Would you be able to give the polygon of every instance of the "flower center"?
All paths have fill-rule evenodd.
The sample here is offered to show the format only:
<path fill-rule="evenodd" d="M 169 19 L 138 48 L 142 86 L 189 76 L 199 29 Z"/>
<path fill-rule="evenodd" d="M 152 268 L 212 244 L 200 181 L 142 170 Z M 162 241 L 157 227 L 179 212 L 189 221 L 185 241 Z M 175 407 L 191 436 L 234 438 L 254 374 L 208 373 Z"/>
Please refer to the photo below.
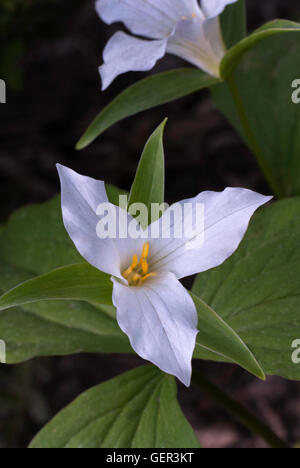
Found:
<path fill-rule="evenodd" d="M 139 286 L 143 284 L 145 280 L 157 274 L 153 272 L 149 272 L 148 258 L 149 252 L 149 242 L 145 242 L 143 246 L 142 253 L 140 260 L 138 260 L 138 255 L 133 255 L 132 262 L 130 266 L 126 270 L 122 272 L 122 276 L 127 280 L 130 286 Z"/>
<path fill-rule="evenodd" d="M 193 19 L 197 18 L 197 15 L 194 11 L 191 16 L 192 20 Z M 182 16 L 181 19 L 182 20 L 189 20 L 190 18 L 186 16 Z"/>

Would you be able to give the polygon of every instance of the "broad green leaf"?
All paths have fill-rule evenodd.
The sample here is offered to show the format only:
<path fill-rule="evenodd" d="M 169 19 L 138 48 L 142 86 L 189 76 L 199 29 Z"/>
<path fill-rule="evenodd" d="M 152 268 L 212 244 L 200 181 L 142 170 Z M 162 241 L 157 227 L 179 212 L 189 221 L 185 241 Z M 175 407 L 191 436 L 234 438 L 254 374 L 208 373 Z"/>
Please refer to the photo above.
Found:
<path fill-rule="evenodd" d="M 287 33 L 300 32 L 300 24 L 298 23 L 286 20 L 274 20 L 268 23 L 267 23 L 232 47 L 227 53 L 223 59 L 220 68 L 221 76 L 225 79 L 232 73 L 243 57 L 246 52 L 260 42 L 272 36 Z"/>
<path fill-rule="evenodd" d="M 153 366 L 143 366 L 115 378 L 93 388 L 82 394 L 72 403 L 57 415 L 36 437 L 31 443 L 30 448 L 190 448 L 200 448 L 199 443 L 192 429 L 183 414 L 178 404 L 176 396 L 176 386 L 173 377 L 163 374 Z"/>
<path fill-rule="evenodd" d="M 233 4 L 227 6 L 224 11 L 220 18 L 223 37 L 227 48 L 230 48 L 240 41 L 245 38 L 247 32 L 246 27 L 246 13 L 245 0 L 239 0 Z"/>
<path fill-rule="evenodd" d="M 27 304 L 0 312 L 0 338 L 7 343 L 7 363 L 13 363 L 20 362 L 36 356 L 61 355 L 83 352 L 132 352 L 128 339 L 118 326 L 107 306 L 103 306 L 76 301 L 42 301 L 40 302 Z M 55 269 L 83 262 L 68 236 L 63 225 L 59 196 L 49 202 L 39 205 L 29 206 L 21 209 L 14 213 L 7 224 L 0 230 L 0 292 L 4 293 L 19 284 Z M 108 188 L 108 192 L 114 192 L 115 198 L 110 201 L 117 201 L 117 190 Z"/>
<path fill-rule="evenodd" d="M 91 124 L 78 143 L 76 147 L 79 150 L 84 148 L 91 143 L 108 128 L 119 121 L 125 118 L 154 107 L 164 104 L 220 82 L 221 81 L 210 76 L 199 70 L 191 68 L 184 68 L 153 75 L 134 84 L 115 98 L 108 106 L 104 108 Z"/>
<path fill-rule="evenodd" d="M 152 204 L 158 204 L 160 205 L 164 203 L 164 186 L 165 182 L 164 161 L 163 134 L 166 122 L 166 119 L 154 132 L 150 137 L 146 144 L 138 166 L 136 174 L 129 197 L 128 208 L 135 203 L 143 203 L 148 211 L 148 217 L 142 225 L 144 229 L 152 222 L 156 221 L 157 218 L 151 216 L 151 212 Z"/>
<path fill-rule="evenodd" d="M 277 202 L 262 209 L 252 220 L 248 231 L 238 250 L 221 267 L 199 274 L 192 290 L 225 320 L 239 335 L 252 351 L 267 374 L 273 374 L 291 379 L 300 380 L 300 365 L 292 363 L 293 341 L 300 338 L 300 321 L 299 308 L 300 286 L 300 251 L 299 247 L 300 229 L 300 197 Z M 199 349 L 199 357 L 214 359 L 217 357 Z"/>
<path fill-rule="evenodd" d="M 60 356 L 81 353 L 133 353 L 132 349 L 126 336 L 121 331 L 116 322 L 100 307 L 95 307 L 83 302 L 67 301 L 50 301 L 30 304 L 0 312 L 0 338 L 6 342 L 7 348 L 7 364 L 19 363 L 39 356 Z"/>
<path fill-rule="evenodd" d="M 105 185 L 107 195 L 110 202 L 115 205 L 118 206 L 119 206 L 119 197 L 122 195 L 127 195 L 128 197 L 128 192 L 115 187 L 115 186 L 108 184 Z"/>
<path fill-rule="evenodd" d="M 236 82 L 257 142 L 261 149 L 265 163 L 272 178 L 279 187 L 281 194 L 286 197 L 300 194 L 300 126 L 300 106 L 292 103 L 292 83 L 299 75 L 300 49 L 299 45 L 300 35 L 296 32 L 267 39 L 256 45 L 246 53 L 236 72 Z M 225 84 L 213 88 L 213 93 L 215 104 L 226 116 L 237 129 L 242 137 L 246 140 L 231 96 Z"/>
<path fill-rule="evenodd" d="M 245 369 L 261 379 L 265 379 L 264 372 L 251 352 L 242 340 L 233 329 L 218 316 L 212 308 L 208 306 L 205 302 L 194 294 L 191 294 L 197 309 L 198 315 L 198 326 L 199 332 L 197 336 L 195 352 L 193 357 L 201 357 L 203 349 L 217 354 L 225 359 L 238 364 Z"/>
<path fill-rule="evenodd" d="M 88 301 L 92 303 L 105 304 L 112 305 L 112 283 L 109 276 L 86 263 L 80 263 L 59 268 L 47 274 L 36 277 L 23 283 L 9 291 L 0 297 L 0 311 L 12 307 L 45 300 L 69 300 L 67 299 Z"/>

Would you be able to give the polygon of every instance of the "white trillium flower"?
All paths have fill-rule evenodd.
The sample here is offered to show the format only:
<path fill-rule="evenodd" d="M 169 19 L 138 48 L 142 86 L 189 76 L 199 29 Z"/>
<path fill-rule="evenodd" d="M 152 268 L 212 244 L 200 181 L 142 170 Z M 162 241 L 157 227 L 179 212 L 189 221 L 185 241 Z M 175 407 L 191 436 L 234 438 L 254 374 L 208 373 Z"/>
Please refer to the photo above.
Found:
<path fill-rule="evenodd" d="M 190 295 L 180 282 L 180 279 L 215 267 L 223 263 L 238 247 L 247 229 L 249 221 L 256 209 L 267 202 L 272 198 L 241 188 L 228 188 L 221 192 L 206 191 L 191 199 L 178 202 L 182 206 L 189 204 L 189 213 L 184 218 L 184 223 L 189 222 L 194 215 L 198 203 L 204 204 L 205 219 L 204 228 L 204 242 L 201 248 L 192 250 L 186 246 L 191 239 L 184 236 L 167 238 L 162 227 L 174 205 L 167 209 L 160 219 L 151 224 L 150 228 L 160 233 L 156 238 L 142 236 L 136 239 L 130 238 L 99 238 L 96 231 L 99 220 L 97 209 L 101 203 L 109 204 L 104 183 L 79 174 L 68 168 L 57 165 L 61 183 L 63 220 L 66 229 L 80 254 L 93 266 L 110 275 L 113 283 L 113 293 L 112 300 L 117 312 L 117 320 L 120 327 L 128 336 L 132 347 L 141 357 L 153 363 L 165 372 L 176 376 L 188 387 L 191 377 L 191 362 L 197 334 L 197 312 Z M 123 233 L 129 225 L 139 224 L 125 210 L 110 204 L 115 210 L 117 219 Z M 194 237 L 202 234 L 196 230 Z M 203 223 L 199 229 L 203 232 Z"/>
<path fill-rule="evenodd" d="M 96 10 L 102 20 L 106 23 L 123 22 L 127 28 L 132 34 L 146 38 L 147 40 L 132 36 L 120 31 L 114 34 L 105 47 L 103 55 L 104 63 L 100 68 L 100 72 L 102 79 L 102 90 L 106 89 L 118 75 L 131 71 L 147 71 L 153 68 L 157 61 L 167 53 L 175 55 L 189 62 L 208 73 L 216 77 L 220 76 L 219 69 L 220 63 L 226 52 L 220 25 L 219 17 L 227 5 L 234 3 L 238 0 L 202 0 L 200 8 L 198 0 L 97 0 L 96 5 Z"/>

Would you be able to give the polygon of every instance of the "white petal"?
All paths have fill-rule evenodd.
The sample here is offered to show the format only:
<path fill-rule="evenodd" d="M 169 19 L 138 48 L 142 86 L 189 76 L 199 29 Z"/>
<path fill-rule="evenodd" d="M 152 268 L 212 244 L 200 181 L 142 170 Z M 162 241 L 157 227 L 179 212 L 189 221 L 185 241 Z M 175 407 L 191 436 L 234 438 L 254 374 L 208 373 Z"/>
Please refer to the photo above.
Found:
<path fill-rule="evenodd" d="M 220 15 L 224 10 L 227 5 L 235 3 L 238 0 L 202 0 L 201 3 L 201 8 L 206 18 L 212 18 Z"/>
<path fill-rule="evenodd" d="M 219 77 L 219 70 L 220 62 L 225 52 L 222 37 L 219 29 L 213 31 L 219 34 L 211 36 L 211 34 L 207 35 L 207 30 L 210 34 L 215 27 L 215 24 L 205 27 L 205 21 L 198 17 L 190 20 L 188 19 L 184 19 L 178 22 L 174 32 L 169 38 L 167 48 L 167 52 L 176 55 L 189 62 L 213 76 Z"/>
<path fill-rule="evenodd" d="M 211 47 L 219 58 L 220 62 L 227 51 L 225 46 L 221 28 L 219 15 L 223 12 L 224 8 L 228 5 L 236 2 L 238 0 L 202 0 L 202 9 L 206 18 L 203 24 L 204 33 L 206 37 L 210 43 Z"/>
<path fill-rule="evenodd" d="M 99 69 L 102 80 L 102 89 L 105 90 L 118 75 L 131 71 L 147 71 L 153 68 L 157 61 L 165 55 L 167 42 L 166 40 L 144 40 L 138 39 L 122 32 L 116 32 L 108 42 L 103 53 L 104 64 Z"/>
<path fill-rule="evenodd" d="M 150 361 L 165 372 L 177 376 L 186 386 L 190 386 L 191 372 L 191 361 L 197 333 L 197 314 L 195 306 L 189 294 L 177 279 L 170 272 L 147 279 L 143 286 L 135 287 L 128 287 L 114 279 L 113 302 L 117 310 L 117 319 L 120 327 L 128 336 L 134 350 L 143 358 Z"/>
<path fill-rule="evenodd" d="M 101 19 L 108 24 L 119 21 L 124 23 L 129 30 L 134 34 L 140 35 L 146 37 L 156 39 L 161 39 L 166 37 L 173 31 L 173 27 L 182 16 L 202 15 L 197 0 L 105 0 L 98 0 L 96 3 L 96 9 Z"/>
<path fill-rule="evenodd" d="M 151 240 L 150 253 L 150 265 L 151 271 L 172 271 L 177 278 L 183 278 L 215 267 L 223 263 L 238 247 L 247 229 L 251 217 L 258 208 L 272 199 L 247 189 L 237 188 L 228 188 L 221 192 L 203 192 L 194 198 L 180 202 L 179 205 L 189 207 L 182 223 L 186 226 L 190 226 L 195 230 L 192 236 L 184 236 L 180 239 L 176 238 L 166 239 L 162 233 L 159 239 Z M 204 232 L 202 223 L 195 225 L 196 215 L 196 207 L 198 203 L 204 204 Z M 201 248 L 187 249 L 189 242 L 204 233 L 203 238 L 204 242 Z M 153 226 L 157 232 L 161 232 L 161 227 L 167 218 L 171 206 Z"/>
<path fill-rule="evenodd" d="M 208 40 L 212 49 L 215 53 L 220 63 L 226 52 L 226 48 L 222 34 L 219 17 L 214 17 L 216 18 L 206 19 L 203 24 L 203 28 L 206 39 Z"/>
<path fill-rule="evenodd" d="M 92 265 L 102 271 L 117 277 L 121 277 L 120 271 L 128 266 L 137 246 L 135 241 L 128 239 L 100 239 L 97 235 L 96 229 L 100 218 L 96 215 L 97 207 L 102 203 L 108 203 L 104 182 L 95 180 L 89 177 L 83 176 L 68 168 L 58 164 L 57 167 L 61 181 L 62 211 L 65 228 L 80 254 Z M 116 224 L 123 223 L 127 226 L 130 221 L 134 222 L 130 216 L 122 210 L 116 207 Z"/>

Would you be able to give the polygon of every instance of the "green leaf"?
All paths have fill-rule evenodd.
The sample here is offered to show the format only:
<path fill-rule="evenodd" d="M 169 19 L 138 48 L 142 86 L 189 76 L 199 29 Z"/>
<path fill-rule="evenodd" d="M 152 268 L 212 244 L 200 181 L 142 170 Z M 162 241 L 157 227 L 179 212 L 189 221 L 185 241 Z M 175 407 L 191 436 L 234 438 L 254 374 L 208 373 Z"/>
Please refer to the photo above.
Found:
<path fill-rule="evenodd" d="M 163 374 L 153 366 L 143 366 L 115 378 L 93 388 L 82 394 L 72 403 L 55 417 L 36 437 L 31 444 L 29 448 L 200 448 L 199 443 L 189 424 L 185 418 L 178 404 L 176 397 L 176 386 L 173 377 Z"/>
<path fill-rule="evenodd" d="M 113 204 L 117 206 L 119 206 L 119 197 L 122 195 L 127 195 L 128 197 L 128 192 L 115 187 L 115 186 L 109 184 L 105 184 L 106 191 L 109 201 Z"/>
<path fill-rule="evenodd" d="M 148 217 L 143 224 L 141 219 L 141 224 L 144 229 L 152 222 L 156 221 L 160 215 L 151 216 L 151 212 L 152 204 L 158 204 L 160 205 L 164 203 L 164 185 L 165 181 L 164 162 L 163 134 L 166 123 L 166 119 L 164 122 L 156 129 L 147 142 L 140 160 L 134 181 L 130 193 L 128 205 L 128 209 L 130 212 L 130 206 L 136 203 L 140 203 L 144 204 L 148 211 Z"/>
<path fill-rule="evenodd" d="M 287 33 L 300 32 L 300 24 L 286 20 L 274 20 L 267 23 L 232 47 L 226 54 L 221 63 L 220 70 L 221 76 L 225 79 L 231 74 L 240 62 L 247 51 L 252 48 L 258 43 L 272 36 Z"/>
<path fill-rule="evenodd" d="M 300 161 L 299 157 L 300 149 L 300 133 L 299 129 L 300 115 L 300 106 L 292 103 L 292 84 L 299 73 L 298 65 L 300 60 L 299 33 L 293 33 L 272 37 L 258 44 L 247 52 L 242 62 L 235 73 L 236 82 L 249 120 L 256 140 L 260 147 L 264 160 L 264 165 L 267 169 L 271 179 L 275 182 L 282 197 L 286 197 L 300 194 Z M 239 132 L 243 138 L 247 141 L 243 131 L 233 102 L 227 86 L 221 85 L 213 88 L 213 93 L 215 104 L 226 116 Z"/>
<path fill-rule="evenodd" d="M 277 202 L 262 209 L 252 220 L 248 231 L 240 246 L 233 256 L 219 267 L 199 275 L 192 290 L 215 310 L 239 335 L 255 355 L 266 373 L 278 375 L 286 378 L 300 380 L 300 366 L 292 363 L 293 341 L 300 338 L 300 321 L 299 308 L 300 286 L 300 252 L 299 248 L 300 228 L 299 218 L 300 208 L 300 197 Z M 215 356 L 200 350 L 199 357 L 217 360 Z"/>
<path fill-rule="evenodd" d="M 112 304 L 112 283 L 109 276 L 86 263 L 79 264 L 71 265 L 56 269 L 50 273 L 36 277 L 21 284 L 6 293 L 0 297 L 0 311 L 12 307 L 40 301 L 45 300 L 57 300 L 61 299 L 66 300 L 80 300 L 87 301 L 98 304 Z"/>
<path fill-rule="evenodd" d="M 224 11 L 220 18 L 223 38 L 227 48 L 230 48 L 243 39 L 244 39 L 247 33 L 246 24 L 246 11 L 245 0 L 239 0 L 233 4 L 227 6 Z"/>
<path fill-rule="evenodd" d="M 79 150 L 84 148 L 91 143 L 108 128 L 119 121 L 125 118 L 154 107 L 164 104 L 220 82 L 221 81 L 210 76 L 199 70 L 191 68 L 183 68 L 169 71 L 151 76 L 136 83 L 116 97 L 108 106 L 104 108 L 91 124 L 78 143 L 76 147 Z"/>
<path fill-rule="evenodd" d="M 6 342 L 7 348 L 7 363 L 14 363 L 20 362 L 36 356 L 63 355 L 84 352 L 132 352 L 128 339 L 118 326 L 111 311 L 108 306 L 87 303 L 76 301 L 57 301 L 53 300 L 27 304 L 0 312 L 0 338 Z M 19 284 L 40 275 L 47 275 L 49 271 L 83 262 L 82 257 L 78 254 L 63 225 L 60 204 L 60 198 L 57 197 L 49 202 L 39 205 L 29 206 L 21 209 L 13 214 L 6 226 L 2 227 L 0 233 L 0 292 L 4 293 Z M 111 198 L 112 202 L 117 202 L 117 190 L 109 188 L 107 192 L 113 192 L 115 200 Z"/>
<path fill-rule="evenodd" d="M 245 369 L 261 379 L 265 379 L 264 372 L 251 352 L 242 340 L 233 329 L 218 316 L 214 310 L 210 307 L 201 299 L 194 294 L 190 294 L 196 306 L 198 314 L 198 326 L 199 332 L 197 336 L 194 358 L 201 357 L 203 350 L 212 352 L 217 354 L 225 359 L 238 364 Z"/>
<path fill-rule="evenodd" d="M 96 307 L 84 302 L 66 301 L 50 301 L 30 304 L 0 312 L 0 337 L 6 342 L 7 360 L 8 365 L 18 363 L 37 357 L 46 356 L 61 356 L 82 353 L 133 353 L 127 337 L 122 333 L 115 320 L 108 315 L 101 307 Z"/>

